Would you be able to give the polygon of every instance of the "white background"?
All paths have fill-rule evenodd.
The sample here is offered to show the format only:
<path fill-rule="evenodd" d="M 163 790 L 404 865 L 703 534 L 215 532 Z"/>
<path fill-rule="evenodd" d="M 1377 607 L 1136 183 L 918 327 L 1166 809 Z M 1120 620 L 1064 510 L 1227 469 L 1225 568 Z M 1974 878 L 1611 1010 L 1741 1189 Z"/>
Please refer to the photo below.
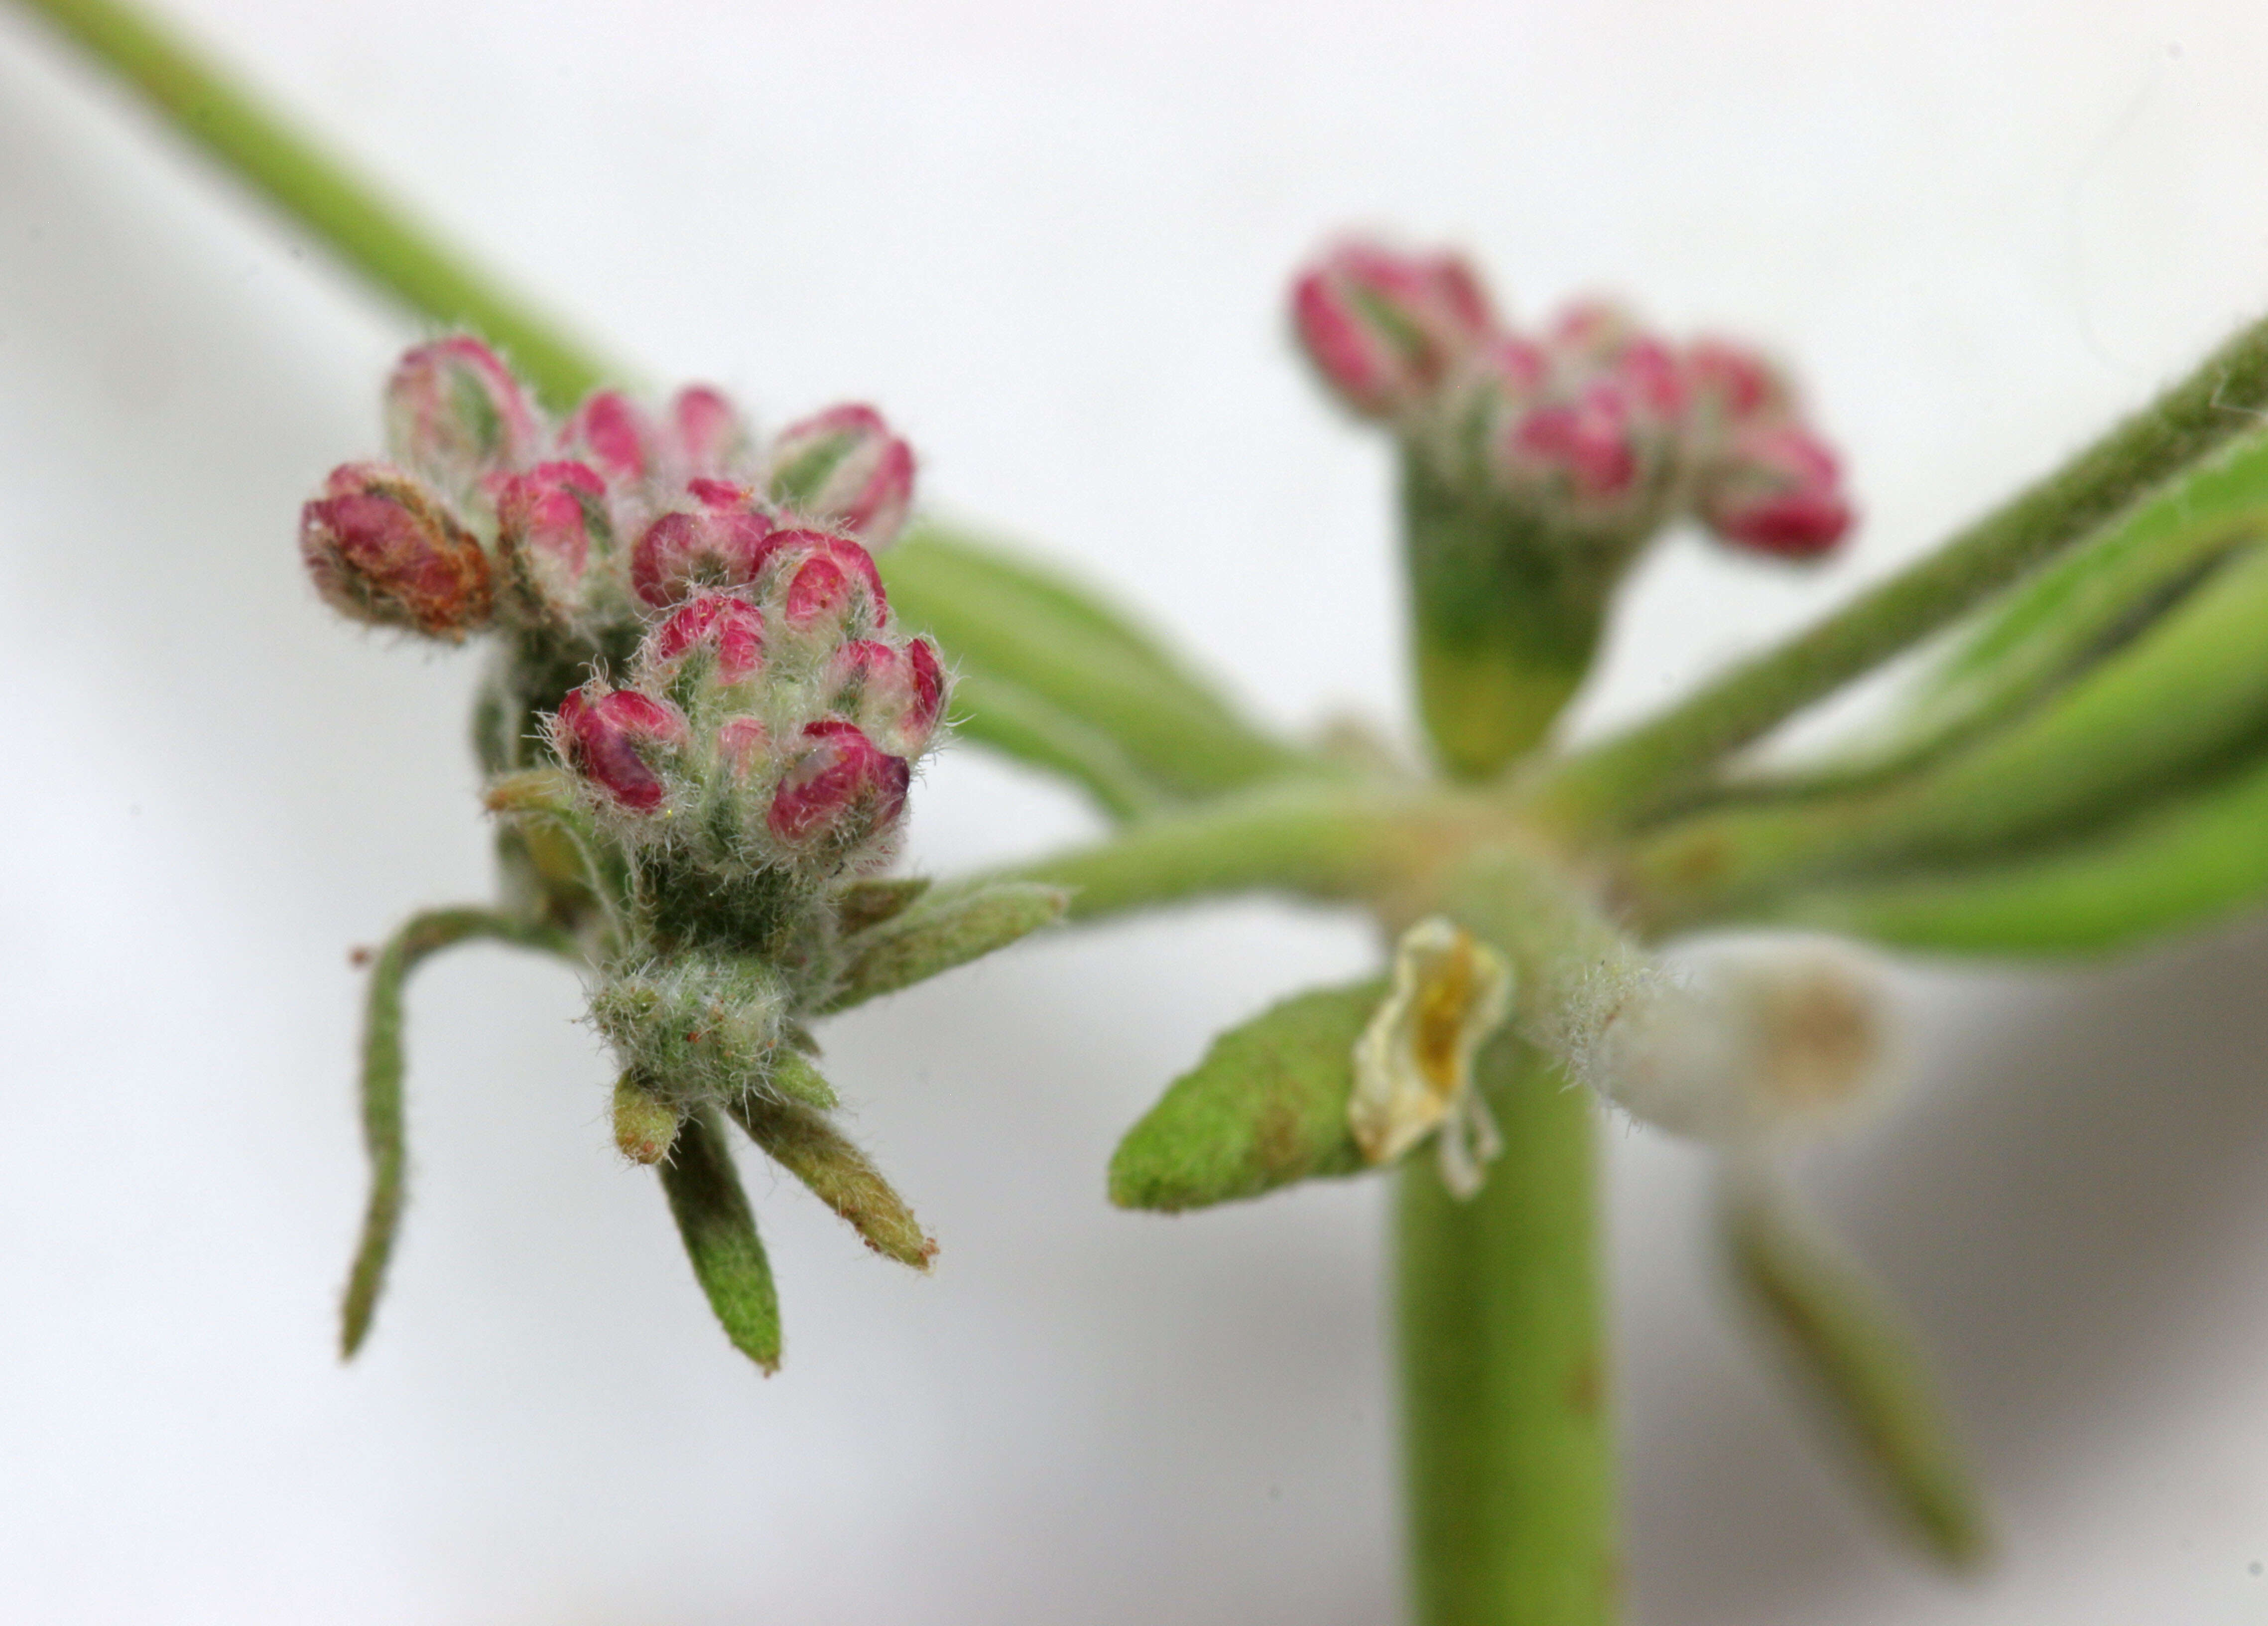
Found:
<path fill-rule="evenodd" d="M 320 610 L 292 559 L 294 508 L 330 464 L 375 447 L 375 386 L 411 329 L 153 129 L 41 31 L 0 17 L 0 1618 L 14 1622 L 1383 1622 L 1397 1599 L 1376 1185 L 1318 1189 L 1178 1223 L 1108 1211 L 1101 1171 L 1116 1135 L 1220 1026 L 1369 954 L 1353 922 L 1263 905 L 1215 907 L 1028 947 L 836 1024 L 829 1068 L 946 1250 L 929 1282 L 877 1261 L 804 1195 L 751 1169 L 789 1318 L 786 1371 L 761 1382 L 711 1327 L 649 1179 L 610 1154 L 602 1063 L 561 971 L 487 948 L 436 964 L 413 1000 L 414 1203 L 373 1345 L 350 1370 L 331 1359 L 332 1314 L 363 1180 L 348 1083 L 359 986 L 344 957 L 413 905 L 482 895 L 486 848 L 461 735 L 472 661 L 361 635 Z M 1349 703 L 1403 715 L 1383 451 L 1325 409 L 1281 337 L 1283 279 L 1324 232 L 1362 222 L 1470 244 L 1525 314 L 1587 286 L 1623 288 L 1672 327 L 1729 326 L 1800 358 L 1868 513 L 1847 564 L 1799 580 L 1674 538 L 1638 583 L 1584 724 L 1624 717 L 1916 551 L 2146 393 L 2268 296 L 2268 32 L 2256 6 L 1293 3 L 627 5 L 193 0 L 201 34 L 485 257 L 661 378 L 715 377 L 777 422 L 843 396 L 873 398 L 917 440 L 933 499 L 1020 533 L 1119 590 L 1286 727 Z M 2244 1622 L 2268 1610 L 2268 934 L 2242 928 L 2115 972 L 2020 978 L 1940 968 L 1901 979 L 1922 1074 L 1898 1111 L 1808 1169 L 1815 1190 L 1928 1332 L 2000 1504 L 2006 1562 L 1981 1584 L 1940 1582 L 1879 1537 L 1720 1304 L 1698 1223 L 1706 1164 L 1690 1150 L 1616 1127 L 1613 1206 L 1632 1617 L 1639 1622 Z M 1087 817 L 1057 791 L 963 752 L 920 787 L 914 858 L 939 872 L 1079 835 Z"/>

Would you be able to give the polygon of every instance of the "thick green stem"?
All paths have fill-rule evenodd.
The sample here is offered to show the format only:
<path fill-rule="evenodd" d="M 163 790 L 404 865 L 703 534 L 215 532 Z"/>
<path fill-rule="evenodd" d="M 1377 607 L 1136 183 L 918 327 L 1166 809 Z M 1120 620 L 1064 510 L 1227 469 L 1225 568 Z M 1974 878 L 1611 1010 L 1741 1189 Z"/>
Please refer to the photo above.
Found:
<path fill-rule="evenodd" d="M 551 406 L 563 408 L 616 373 L 503 287 L 477 274 L 429 232 L 344 166 L 320 151 L 157 19 L 119 0 L 19 0 L 29 10 L 46 18 L 139 92 L 153 110 L 320 239 L 350 265 L 436 324 L 474 329 L 499 346 Z"/>
<path fill-rule="evenodd" d="M 1601 1626 L 1616 1616 L 1616 1563 L 1602 1281 L 1598 1262 L 1596 1132 L 1589 1092 L 1572 1087 L 1541 1052 L 1506 1036 L 1482 1053 L 1477 1071 L 1507 1148 L 1475 1198 L 1462 1201 L 1448 1194 L 1429 1157 L 1410 1157 L 1398 1176 L 1398 1299 L 1411 1587 L 1421 1626 Z"/>
<path fill-rule="evenodd" d="M 1539 817 L 1555 831 L 1601 832 L 1676 794 L 1696 772 L 1948 623 L 2060 550 L 2086 537 L 2131 501 L 2257 423 L 2268 399 L 2268 321 L 2242 329 L 2152 405 L 2122 421 L 2091 446 L 1922 559 L 1859 597 L 1794 640 L 1740 666 L 1649 723 L 1556 765 L 1541 776 L 1532 795 Z"/>

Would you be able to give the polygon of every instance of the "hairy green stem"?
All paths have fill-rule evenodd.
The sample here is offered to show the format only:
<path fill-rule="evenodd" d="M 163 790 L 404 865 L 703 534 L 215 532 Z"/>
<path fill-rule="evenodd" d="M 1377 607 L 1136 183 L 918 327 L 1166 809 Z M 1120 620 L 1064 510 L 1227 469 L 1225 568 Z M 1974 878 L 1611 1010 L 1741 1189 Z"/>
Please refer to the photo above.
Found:
<path fill-rule="evenodd" d="M 1462 1201 L 1445 1189 L 1432 1157 L 1409 1158 L 1397 1178 L 1397 1293 L 1411 1592 L 1421 1626 L 1602 1626 L 1616 1615 L 1616 1527 L 1597 1216 L 1596 1132 L 1589 1092 L 1572 1087 L 1543 1053 L 1506 1036 L 1483 1052 L 1476 1072 L 1506 1145 L 1477 1195 Z"/>
<path fill-rule="evenodd" d="M 1915 564 L 1861 595 L 1802 635 L 1736 668 L 1653 721 L 1543 770 L 1529 794 L 1539 817 L 1555 831 L 1603 832 L 1677 793 L 1698 771 L 1940 628 L 2066 546 L 2082 539 L 2142 494 L 2256 424 L 2268 400 L 2268 320 L 2242 329 L 2149 406 L 2122 421 L 2083 451 Z"/>
<path fill-rule="evenodd" d="M 457 907 L 424 912 L 410 918 L 383 947 L 373 967 L 367 994 L 360 1099 L 364 1139 L 372 1179 L 342 1310 L 341 1355 L 352 1358 L 369 1333 L 403 1205 L 406 1163 L 403 1101 L 403 994 L 408 977 L 427 957 L 464 942 L 484 939 L 578 958 L 572 938 L 555 927 L 526 922 L 483 907 Z"/>
<path fill-rule="evenodd" d="M 18 0 L 26 9 L 47 18 L 136 90 L 154 111 L 318 237 L 350 266 L 436 323 L 476 330 L 500 347 L 551 407 L 564 408 L 617 373 L 512 293 L 474 271 L 436 237 L 342 163 L 322 152 L 158 19 L 121 0 Z"/>

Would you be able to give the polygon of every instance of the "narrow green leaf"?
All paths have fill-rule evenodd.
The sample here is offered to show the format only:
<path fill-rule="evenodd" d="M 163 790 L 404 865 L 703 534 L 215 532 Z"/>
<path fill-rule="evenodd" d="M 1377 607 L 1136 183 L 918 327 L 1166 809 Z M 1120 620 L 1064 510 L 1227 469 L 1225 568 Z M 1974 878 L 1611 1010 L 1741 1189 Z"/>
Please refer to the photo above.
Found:
<path fill-rule="evenodd" d="M 938 1245 L 923 1230 L 909 1208 L 861 1150 L 818 1112 L 804 1105 L 749 1095 L 733 1105 L 733 1114 L 758 1145 L 858 1231 L 870 1249 L 925 1273 Z"/>
<path fill-rule="evenodd" d="M 1941 867 L 1995 854 L 2020 855 L 2146 809 L 2209 780 L 2268 725 L 2268 546 L 2244 550 L 2131 645 L 2029 713 L 1921 774 L 1880 790 L 1786 807 L 1721 811 L 1673 824 L 1636 850 L 1628 891 L 1657 929 L 1689 926 L 1770 905 L 1798 889 L 1924 861 Z"/>
<path fill-rule="evenodd" d="M 1003 754 L 1077 781 L 1103 811 L 1121 820 L 1135 817 L 1173 802 L 1169 791 L 1145 777 L 1114 739 L 1015 681 L 964 666 L 956 677 L 953 692 L 953 719 L 958 737 L 993 748 Z"/>
<path fill-rule="evenodd" d="M 372 1181 L 342 1306 L 341 1348 L 342 1358 L 352 1358 L 365 1340 L 374 1316 L 403 1206 L 407 1162 L 403 1099 L 403 994 L 409 974 L 428 957 L 462 942 L 482 938 L 574 957 L 573 942 L 563 932 L 475 906 L 423 912 L 407 920 L 380 950 L 373 966 L 367 994 L 359 1094 L 363 1128 Z"/>
<path fill-rule="evenodd" d="M 1764 911 L 1763 919 L 1824 929 L 1911 949 L 1977 955 L 2098 954 L 2125 949 L 2158 935 L 2200 927 L 2268 899 L 2268 763 L 2257 763 L 2203 791 L 2146 812 L 2102 833 L 2013 861 L 1948 872 L 1935 871 L 1796 895 Z"/>
<path fill-rule="evenodd" d="M 1058 742 L 1044 740 L 1032 707 L 1014 716 L 1012 704 L 988 725 L 984 697 L 991 692 L 998 708 L 1005 689 L 987 691 L 986 684 L 1011 684 L 1113 743 L 1144 779 L 1172 795 L 1199 797 L 1293 772 L 1314 771 L 1317 761 L 1257 728 L 1124 615 L 1071 581 L 962 535 L 924 521 L 881 558 L 882 571 L 893 606 L 907 625 L 932 632 L 966 677 L 976 677 L 971 735 L 1060 772 L 1072 768 Z"/>
<path fill-rule="evenodd" d="M 851 935 L 899 914 L 922 897 L 932 884 L 928 877 L 893 877 L 855 880 L 844 885 L 836 894 L 837 929 L 845 936 Z"/>
<path fill-rule="evenodd" d="M 706 1111 L 688 1114 L 681 1127 L 671 1159 L 659 1166 L 662 1184 L 696 1275 L 731 1341 L 769 1375 L 778 1368 L 782 1347 L 780 1312 L 770 1266 L 721 1129 Z"/>
<path fill-rule="evenodd" d="M 845 1009 L 877 996 L 926 979 L 1001 948 L 1062 916 L 1068 898 L 1062 890 L 1033 883 L 997 883 L 932 898 L 873 928 L 846 945 L 849 957 L 838 991 L 824 1009 L 829 1012 Z"/>
<path fill-rule="evenodd" d="M 1825 1405 L 1830 1419 L 1929 1554 L 1951 1569 L 1973 1570 L 1988 1561 L 1992 1548 L 1983 1503 L 1926 1364 L 1893 1310 L 1852 1262 L 1791 1212 L 1785 1200 L 1753 1179 L 1734 1179 L 1720 1193 L 1719 1223 L 1728 1261 L 1737 1287 Z"/>
<path fill-rule="evenodd" d="M 1388 991 L 1383 979 L 1294 996 L 1217 1038 L 1197 1068 L 1174 1083 L 1154 1107 L 1127 1133 L 1110 1162 L 1109 1196 L 1117 1206 L 1171 1212 L 1248 1198 L 1298 1180 L 1360 1173 L 1368 1167 L 1352 1138 L 1348 1120 L 1354 1044 Z"/>

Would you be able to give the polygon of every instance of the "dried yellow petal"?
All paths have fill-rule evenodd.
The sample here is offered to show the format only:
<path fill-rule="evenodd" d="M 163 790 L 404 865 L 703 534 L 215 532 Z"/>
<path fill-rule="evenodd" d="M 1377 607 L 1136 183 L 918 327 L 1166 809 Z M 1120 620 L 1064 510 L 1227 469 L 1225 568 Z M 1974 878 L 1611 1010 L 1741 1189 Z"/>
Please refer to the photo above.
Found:
<path fill-rule="evenodd" d="M 1501 1026 L 1509 1012 L 1513 973 L 1502 956 L 1468 930 L 1442 917 L 1431 917 L 1409 928 L 1397 944 L 1390 990 L 1352 1049 L 1354 1087 L 1348 1111 L 1351 1131 L 1364 1157 L 1373 1164 L 1390 1162 L 1438 1130 L 1443 1179 L 1454 1193 L 1468 1196 L 1481 1185 L 1481 1164 L 1496 1155 L 1501 1145 L 1485 1103 L 1471 1085 L 1472 1061 L 1481 1045 Z"/>

